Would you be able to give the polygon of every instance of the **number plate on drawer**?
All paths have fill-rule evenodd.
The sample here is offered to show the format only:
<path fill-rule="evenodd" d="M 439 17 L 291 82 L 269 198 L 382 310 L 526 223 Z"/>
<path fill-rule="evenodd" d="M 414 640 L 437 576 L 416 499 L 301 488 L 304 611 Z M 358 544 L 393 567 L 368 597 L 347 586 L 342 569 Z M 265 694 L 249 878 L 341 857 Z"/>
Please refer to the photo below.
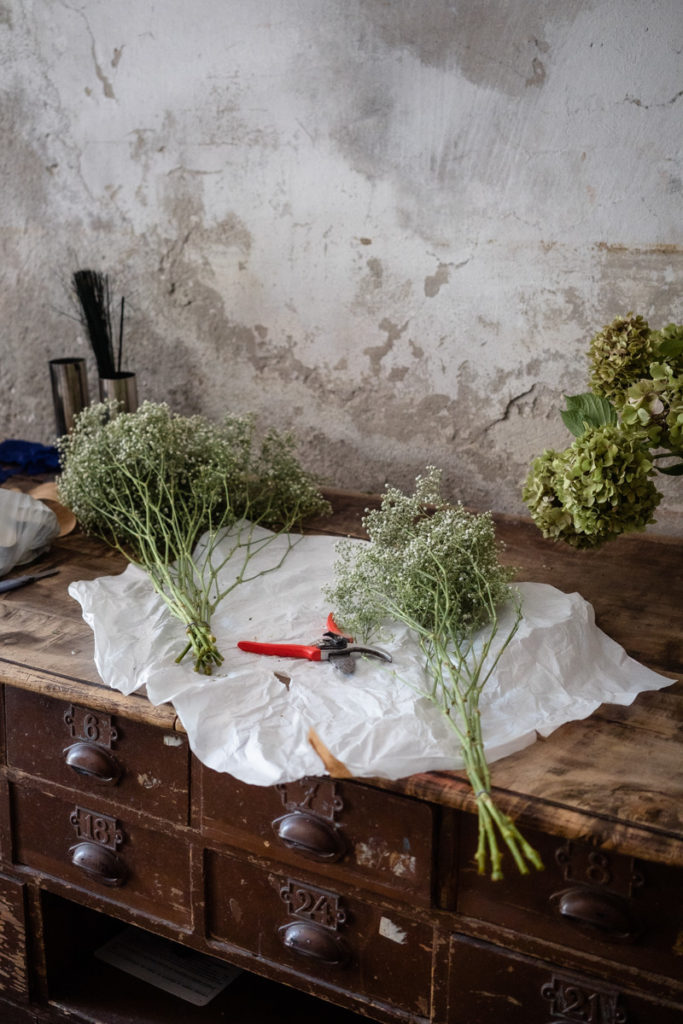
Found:
<path fill-rule="evenodd" d="M 544 871 L 521 877 L 508 857 L 504 860 L 505 878 L 493 885 L 487 876 L 479 876 L 469 857 L 476 846 L 476 817 L 464 814 L 461 834 L 457 910 L 461 913 L 625 964 L 678 978 L 682 967 L 680 936 L 683 932 L 682 873 L 679 869 L 643 862 L 621 855 L 596 849 L 588 844 L 525 831 L 525 836 L 541 854 L 545 867 Z"/>
<path fill-rule="evenodd" d="M 162 729 L 59 701 L 13 687 L 6 687 L 7 757 L 9 765 L 35 776 L 108 799 L 179 824 L 188 823 L 188 750 L 186 738 L 181 734 L 169 734 Z"/>
<path fill-rule="evenodd" d="M 451 939 L 449 981 L 449 1019 L 480 1024 L 574 1024 L 680 1024 L 681 1008 L 651 1000 L 616 984 L 581 973 L 560 970 L 542 961 L 508 952 L 491 945 L 459 936 Z"/>
<path fill-rule="evenodd" d="M 324 986 L 344 987 L 345 991 L 417 1014 L 417 1019 L 430 1016 L 432 928 L 401 913 L 386 910 L 353 896 L 314 884 L 306 878 L 290 876 L 261 864 L 214 852 L 207 853 L 207 905 L 211 937 L 264 958 L 299 975 L 304 974 Z"/>
<path fill-rule="evenodd" d="M 203 833 L 211 838 L 248 846 L 257 852 L 313 868 L 315 864 L 325 865 L 325 875 L 348 878 L 353 874 L 361 884 L 370 881 L 394 892 L 410 894 L 410 901 L 428 905 L 431 897 L 433 813 L 430 805 L 359 784 L 326 778 L 306 779 L 276 787 L 251 786 L 204 768 L 201 773 L 201 816 Z"/>
<path fill-rule="evenodd" d="M 175 925 L 187 926 L 191 923 L 190 896 L 190 861 L 188 845 L 182 837 L 164 834 L 145 826 L 116 817 L 96 805 L 77 804 L 22 785 L 11 789 L 12 804 L 15 826 L 15 861 L 123 905 L 166 920 Z"/>

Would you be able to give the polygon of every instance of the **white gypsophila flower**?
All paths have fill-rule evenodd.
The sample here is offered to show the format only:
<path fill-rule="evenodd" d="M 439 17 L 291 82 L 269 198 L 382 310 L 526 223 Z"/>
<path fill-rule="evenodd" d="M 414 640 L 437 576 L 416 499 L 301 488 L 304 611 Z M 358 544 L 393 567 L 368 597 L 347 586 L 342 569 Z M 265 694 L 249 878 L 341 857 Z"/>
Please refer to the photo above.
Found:
<path fill-rule="evenodd" d="M 199 536 L 207 530 L 213 536 L 242 517 L 286 531 L 308 516 L 328 510 L 312 477 L 295 458 L 293 438 L 270 431 L 261 443 L 256 440 L 252 417 L 227 416 L 221 425 L 197 416 L 183 417 L 172 413 L 167 404 L 146 402 L 134 413 L 120 413 L 115 402 L 87 407 L 78 418 L 73 432 L 58 441 L 62 466 L 58 487 L 61 502 L 70 507 L 85 530 L 111 543 L 147 571 L 171 611 L 187 625 L 197 667 L 206 672 L 220 659 L 208 623 L 220 597 L 211 590 L 216 573 L 210 563 L 212 543 L 207 546 L 205 561 L 198 565 L 193 562 L 192 550 Z"/>

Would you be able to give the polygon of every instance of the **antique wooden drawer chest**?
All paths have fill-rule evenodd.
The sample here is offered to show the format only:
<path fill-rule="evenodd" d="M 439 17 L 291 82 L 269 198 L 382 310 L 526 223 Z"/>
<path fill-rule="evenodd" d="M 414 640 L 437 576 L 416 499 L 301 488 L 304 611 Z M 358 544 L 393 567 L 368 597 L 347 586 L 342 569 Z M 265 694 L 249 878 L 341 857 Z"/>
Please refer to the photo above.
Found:
<path fill-rule="evenodd" d="M 92 635 L 66 591 L 67 582 L 122 570 L 120 560 L 78 532 L 57 542 L 51 554 L 60 574 L 0 597 L 0 1019 L 5 1024 L 69 1021 L 130 1022 L 322 1019 L 340 1024 L 358 1019 L 425 1024 L 669 1024 L 683 1020 L 683 860 L 680 751 L 683 581 L 683 545 L 664 538 L 628 538 L 590 556 L 549 545 L 526 522 L 501 518 L 498 529 L 521 576 L 582 593 L 595 607 L 599 624 L 635 657 L 672 678 L 671 687 L 639 697 L 630 708 L 603 707 L 586 721 L 568 724 L 547 739 L 493 765 L 495 792 L 542 854 L 546 870 L 523 878 L 507 863 L 504 881 L 495 884 L 475 872 L 476 818 L 469 786 L 458 773 L 427 773 L 392 783 L 322 775 L 264 789 L 212 772 L 195 759 L 171 706 L 155 708 L 141 695 L 125 697 L 100 685 L 92 660 Z M 102 962 L 96 950 L 130 928 L 205 956 L 207 964 L 234 964 L 245 974 L 204 1006 L 186 1003 Z M 335 494 L 335 520 L 318 528 L 356 534 L 367 498 Z"/>

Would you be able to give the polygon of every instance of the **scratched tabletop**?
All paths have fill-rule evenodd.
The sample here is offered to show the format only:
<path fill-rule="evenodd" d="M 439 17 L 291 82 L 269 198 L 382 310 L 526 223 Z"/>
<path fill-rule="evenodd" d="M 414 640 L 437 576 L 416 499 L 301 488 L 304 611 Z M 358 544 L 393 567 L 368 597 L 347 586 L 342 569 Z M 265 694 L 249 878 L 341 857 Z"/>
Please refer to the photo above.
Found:
<path fill-rule="evenodd" d="M 652 534 L 627 535 L 595 551 L 576 551 L 568 546 L 544 540 L 529 519 L 495 515 L 498 537 L 504 547 L 503 560 L 517 568 L 517 579 L 548 583 L 566 592 L 578 592 L 594 606 L 597 625 L 641 663 L 671 678 L 671 686 L 639 695 L 631 706 L 603 705 L 586 720 L 567 723 L 549 736 L 491 766 L 496 801 L 523 824 L 569 837 L 588 839 L 600 847 L 669 864 L 683 864 L 683 769 L 681 742 L 683 707 L 683 540 Z M 141 694 L 126 696 L 103 686 L 94 666 L 92 632 L 82 619 L 80 605 L 66 593 L 70 582 L 123 572 L 125 559 L 78 529 L 59 539 L 32 570 L 54 564 L 60 572 L 0 596 L 0 682 L 173 729 L 181 728 L 171 705 L 155 707 Z M 470 788 L 461 772 L 425 772 L 397 782 L 362 780 L 450 807 L 475 810 Z M 306 531 L 362 537 L 363 510 L 378 503 L 372 496 L 341 491 L 326 492 L 335 510 L 332 517 L 309 522 Z M 28 490 L 28 481 L 15 478 L 8 482 Z M 9 575 L 26 573 L 24 566 Z"/>

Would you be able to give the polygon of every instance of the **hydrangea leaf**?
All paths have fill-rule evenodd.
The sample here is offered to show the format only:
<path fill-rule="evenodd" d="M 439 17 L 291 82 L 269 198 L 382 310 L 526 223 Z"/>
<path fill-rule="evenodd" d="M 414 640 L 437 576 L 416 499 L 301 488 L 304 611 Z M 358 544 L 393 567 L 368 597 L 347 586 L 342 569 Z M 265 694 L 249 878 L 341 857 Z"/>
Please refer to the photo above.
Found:
<path fill-rule="evenodd" d="M 655 332 L 655 338 L 658 343 L 656 349 L 657 356 L 668 360 L 678 361 L 683 355 L 683 325 L 671 323 L 658 332 Z"/>
<path fill-rule="evenodd" d="M 617 413 L 611 403 L 602 397 L 589 392 L 573 396 L 564 395 L 567 405 L 567 409 L 561 411 L 562 420 L 569 431 L 576 437 L 581 437 L 587 429 L 616 425 L 617 421 Z"/>

